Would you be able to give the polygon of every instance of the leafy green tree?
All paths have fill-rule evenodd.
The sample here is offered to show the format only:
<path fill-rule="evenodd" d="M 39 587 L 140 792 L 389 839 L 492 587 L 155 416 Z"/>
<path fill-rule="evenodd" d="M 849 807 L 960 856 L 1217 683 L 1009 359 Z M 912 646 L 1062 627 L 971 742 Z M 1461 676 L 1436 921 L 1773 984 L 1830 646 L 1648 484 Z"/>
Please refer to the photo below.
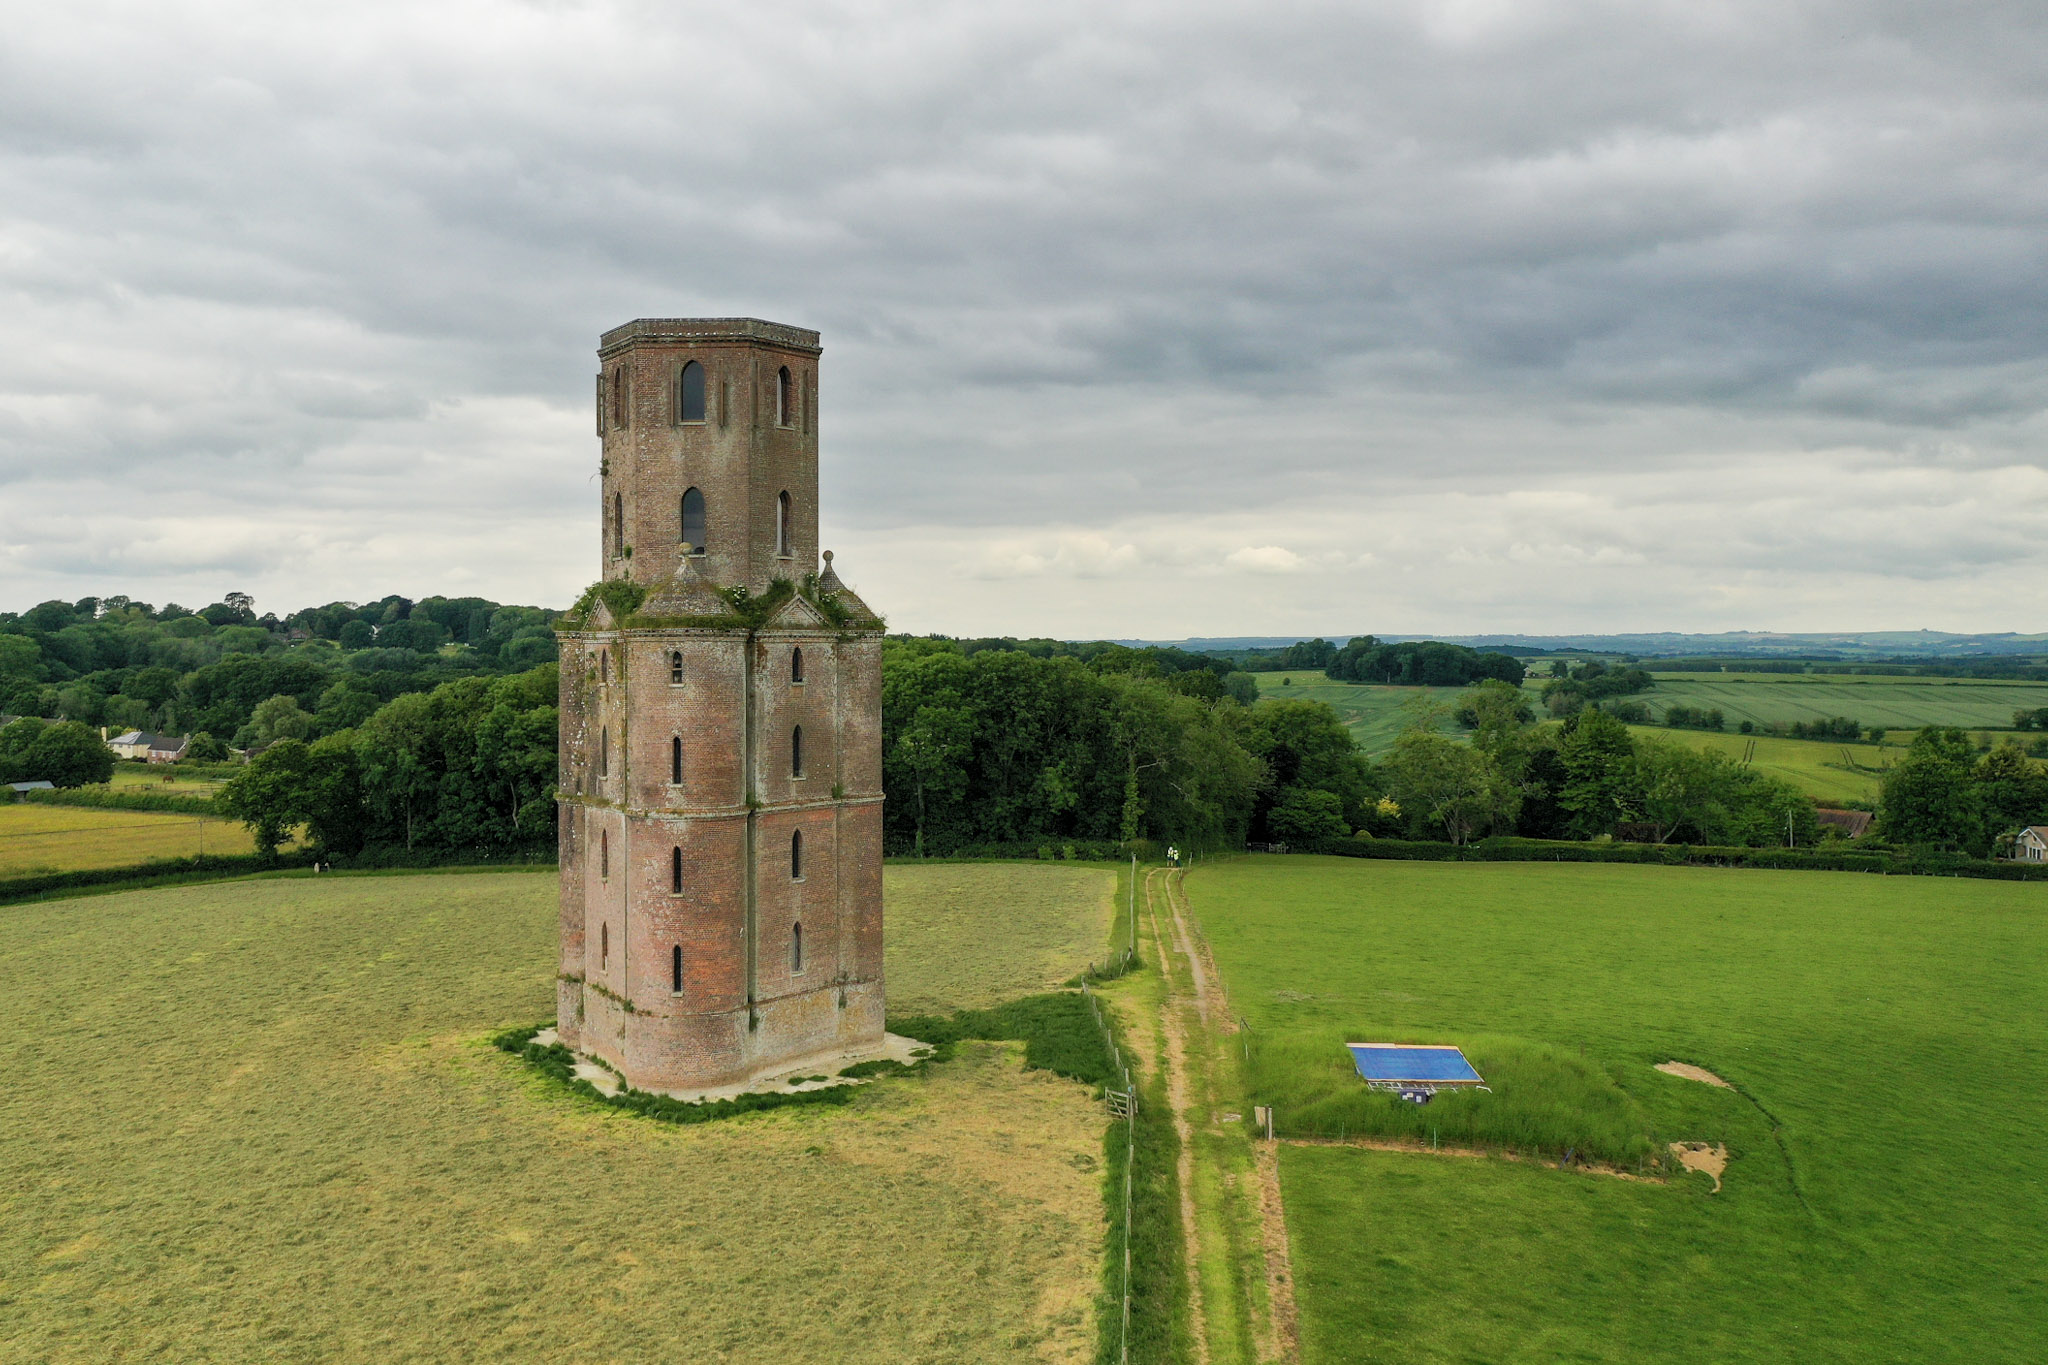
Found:
<path fill-rule="evenodd" d="M 231 756 L 228 746 L 209 732 L 199 731 L 190 736 L 184 759 L 196 762 L 226 762 Z"/>
<path fill-rule="evenodd" d="M 1976 781 L 1974 750 L 1967 733 L 1955 728 L 1929 727 L 1918 732 L 1903 759 L 1889 771 L 1884 779 L 1880 823 L 1886 837 L 1901 843 L 1930 845 L 1946 849 L 1978 849 L 1988 842 L 1983 798 Z"/>
<path fill-rule="evenodd" d="M 301 709 L 295 698 L 287 695 L 277 695 L 260 702 L 251 713 L 251 723 L 258 741 L 265 744 L 284 739 L 304 740 L 313 733 L 314 718 Z"/>
<path fill-rule="evenodd" d="M 1333 792 L 1310 788 L 1291 787 L 1285 788 L 1268 813 L 1268 827 L 1274 838 L 1286 842 L 1309 842 L 1314 840 L 1343 837 L 1351 831 L 1344 818 L 1342 799 Z"/>
<path fill-rule="evenodd" d="M 2040 823 L 2048 819 L 2048 777 L 2037 762 L 2030 758 L 2016 741 L 2008 739 L 2002 741 L 1977 763 L 1975 772 L 1989 833 L 1997 834 L 2018 826 Z"/>
<path fill-rule="evenodd" d="M 115 759 L 94 728 L 75 721 L 66 721 L 44 727 L 28 746 L 18 765 L 27 780 L 49 780 L 57 787 L 66 788 L 103 783 L 111 779 Z"/>
<path fill-rule="evenodd" d="M 1255 675 L 1249 672 L 1235 671 L 1224 675 L 1222 681 L 1224 692 L 1243 705 L 1248 707 L 1256 704 L 1259 699 L 1259 689 Z"/>
<path fill-rule="evenodd" d="M 1625 724 L 1595 708 L 1586 707 L 1564 722 L 1557 753 L 1566 776 L 1557 803 L 1566 814 L 1575 837 L 1588 838 L 1611 832 L 1618 823 L 1634 823 L 1641 817 L 1642 799 L 1633 740 Z"/>
<path fill-rule="evenodd" d="M 1504 778 L 1490 758 L 1475 748 L 1420 729 L 1410 729 L 1396 740 L 1394 751 L 1383 766 L 1390 794 L 1418 833 L 1437 834 L 1460 845 L 1481 829 L 1512 829 L 1523 796 L 1517 785 Z"/>
<path fill-rule="evenodd" d="M 1349 830 L 1365 823 L 1365 808 L 1378 794 L 1368 761 L 1360 754 L 1347 727 L 1328 705 L 1313 701 L 1274 699 L 1242 714 L 1237 726 L 1244 749 L 1264 766 L 1264 781 L 1254 802 L 1250 829 L 1254 837 L 1284 838 L 1270 827 L 1270 813 L 1287 792 L 1298 789 L 1328 791 L 1339 799 L 1339 816 Z"/>

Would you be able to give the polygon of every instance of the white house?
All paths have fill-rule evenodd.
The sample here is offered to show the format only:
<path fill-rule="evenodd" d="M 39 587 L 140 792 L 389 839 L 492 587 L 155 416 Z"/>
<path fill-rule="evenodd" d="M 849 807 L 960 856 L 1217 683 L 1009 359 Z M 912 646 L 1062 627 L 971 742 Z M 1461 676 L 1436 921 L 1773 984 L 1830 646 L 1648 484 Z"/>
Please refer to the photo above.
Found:
<path fill-rule="evenodd" d="M 2011 856 L 2015 861 L 2048 862 L 2048 826 L 2037 826 L 2024 827 L 2015 839 Z"/>

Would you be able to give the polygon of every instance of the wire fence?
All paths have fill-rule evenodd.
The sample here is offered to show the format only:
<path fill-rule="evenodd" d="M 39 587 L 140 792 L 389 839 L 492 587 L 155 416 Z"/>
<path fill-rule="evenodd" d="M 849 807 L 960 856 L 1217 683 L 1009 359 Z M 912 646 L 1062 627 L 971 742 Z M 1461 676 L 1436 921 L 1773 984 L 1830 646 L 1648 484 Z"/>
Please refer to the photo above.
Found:
<path fill-rule="evenodd" d="M 1098 995 L 1084 982 L 1081 988 L 1103 1037 L 1113 1070 L 1112 1083 L 1105 1086 L 1106 1097 L 1112 1113 L 1124 1122 L 1126 1131 L 1126 1155 L 1121 1206 L 1122 1261 L 1119 1343 L 1119 1362 L 1128 1363 L 1132 1290 L 1132 1262 L 1131 1243 L 1135 1147 L 1138 1095 L 1131 1072 Z"/>

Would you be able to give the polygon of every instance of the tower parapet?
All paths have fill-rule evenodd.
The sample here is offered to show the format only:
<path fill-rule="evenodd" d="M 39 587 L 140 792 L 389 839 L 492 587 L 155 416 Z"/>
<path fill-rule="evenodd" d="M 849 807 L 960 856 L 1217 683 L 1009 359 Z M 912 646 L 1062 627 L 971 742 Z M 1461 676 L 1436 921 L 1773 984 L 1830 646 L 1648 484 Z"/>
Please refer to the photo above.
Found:
<path fill-rule="evenodd" d="M 751 319 L 641 319 L 603 334 L 597 392 L 601 459 L 601 579 L 562 623 L 559 1030 L 564 1041 L 615 1066 L 632 1086 L 683 1091 L 728 1085 L 881 1044 L 883 1019 L 880 622 L 817 556 L 817 333 Z"/>

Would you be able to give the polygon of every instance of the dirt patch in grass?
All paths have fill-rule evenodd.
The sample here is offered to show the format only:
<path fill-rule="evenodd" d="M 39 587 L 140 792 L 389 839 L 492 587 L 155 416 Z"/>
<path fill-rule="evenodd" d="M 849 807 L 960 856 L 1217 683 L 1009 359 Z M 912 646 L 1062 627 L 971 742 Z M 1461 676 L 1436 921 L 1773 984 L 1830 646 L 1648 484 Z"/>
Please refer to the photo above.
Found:
<path fill-rule="evenodd" d="M 1370 1150 L 1467 1159 L 1484 1158 L 1509 1162 L 1544 1166 L 1642 1183 L 1664 1184 L 1660 1177 L 1603 1162 L 1575 1159 L 1567 1164 L 1555 1158 L 1466 1146 L 1446 1145 L 1384 1137 L 1360 1136 L 1334 1139 L 1322 1138 L 1281 1138 L 1280 1142 L 1296 1146 L 1361 1148 Z"/>
<path fill-rule="evenodd" d="M 1667 1061 L 1656 1065 L 1654 1069 L 1666 1074 L 1703 1083 L 1720 1088 L 1735 1089 L 1730 1083 L 1709 1070 L 1692 1064 L 1674 1061 Z"/>
<path fill-rule="evenodd" d="M 1718 1193 L 1722 1187 L 1722 1178 L 1728 1163 L 1728 1152 L 1725 1144 L 1698 1142 L 1671 1143 L 1671 1152 L 1686 1170 L 1708 1174 L 1714 1181 L 1713 1193 Z"/>

